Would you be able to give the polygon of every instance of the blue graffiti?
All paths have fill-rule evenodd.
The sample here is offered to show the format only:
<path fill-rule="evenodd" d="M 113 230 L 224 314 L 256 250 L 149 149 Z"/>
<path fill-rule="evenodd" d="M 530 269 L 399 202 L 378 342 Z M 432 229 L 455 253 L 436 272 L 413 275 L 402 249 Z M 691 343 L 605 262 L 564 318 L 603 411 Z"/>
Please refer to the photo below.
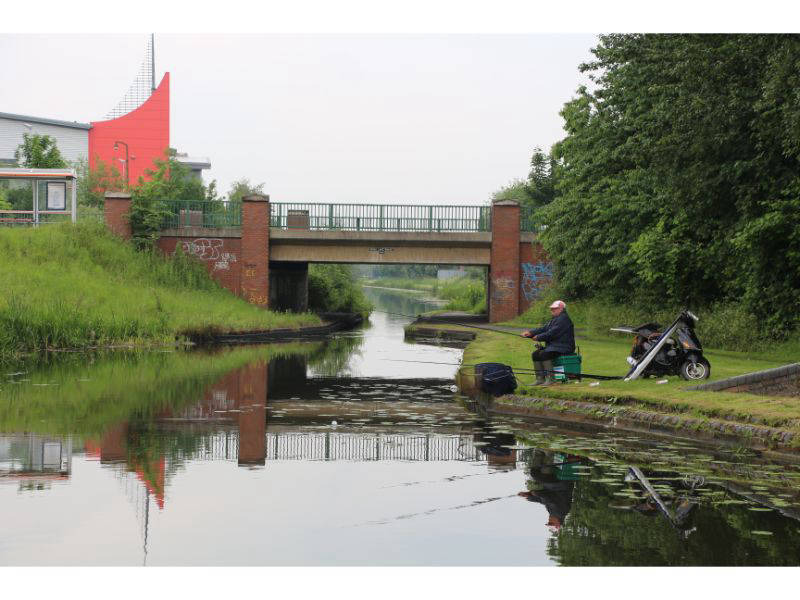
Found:
<path fill-rule="evenodd" d="M 553 278 L 552 263 L 546 263 L 542 262 L 534 264 L 527 262 L 522 264 L 522 282 L 521 286 L 523 294 L 526 300 L 530 302 L 538 298 L 545 287 Z"/>

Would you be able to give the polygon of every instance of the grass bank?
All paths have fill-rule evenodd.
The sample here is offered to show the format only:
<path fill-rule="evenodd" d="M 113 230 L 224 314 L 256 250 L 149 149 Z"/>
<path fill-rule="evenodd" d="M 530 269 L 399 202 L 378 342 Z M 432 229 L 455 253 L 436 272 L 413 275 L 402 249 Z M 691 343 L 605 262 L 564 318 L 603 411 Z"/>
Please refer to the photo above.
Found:
<path fill-rule="evenodd" d="M 704 346 L 726 350 L 746 352 L 758 352 L 765 356 L 773 356 L 780 360 L 789 353 L 800 357 L 800 329 L 786 332 L 784 340 L 777 340 L 762 333 L 762 324 L 740 304 L 718 304 L 707 308 L 689 307 L 699 318 L 696 329 L 699 337 Z M 621 325 L 638 325 L 649 322 L 659 322 L 663 327 L 672 322 L 684 307 L 661 308 L 651 309 L 630 304 L 615 304 L 600 299 L 580 300 L 574 301 L 564 297 L 571 318 L 576 327 L 583 329 L 590 335 L 603 338 L 610 336 L 609 328 Z M 521 326 L 532 327 L 547 322 L 550 318 L 548 307 L 552 301 L 560 298 L 556 290 L 550 290 L 526 312 L 509 323 Z"/>
<path fill-rule="evenodd" d="M 180 255 L 168 258 L 158 253 L 138 252 L 108 232 L 103 224 L 90 222 L 29 229 L 0 228 L 0 359 L 9 359 L 24 353 L 51 348 L 72 348 L 125 343 L 164 343 L 195 332 L 290 328 L 320 324 L 319 318 L 311 314 L 287 314 L 265 311 L 233 296 L 210 278 L 202 265 Z"/>
<path fill-rule="evenodd" d="M 446 280 L 439 280 L 435 278 L 383 278 L 371 280 L 364 280 L 363 284 L 377 286 L 423 292 L 432 296 L 448 301 L 442 310 L 452 310 L 468 312 L 477 314 L 486 312 L 486 304 L 485 281 L 466 277 L 459 277 Z"/>
<path fill-rule="evenodd" d="M 800 434 L 800 400 L 793 398 L 771 397 L 743 393 L 697 392 L 683 389 L 693 384 L 676 377 L 668 377 L 666 385 L 655 383 L 666 378 L 643 379 L 631 382 L 590 380 L 547 387 L 531 386 L 535 378 L 532 374 L 520 373 L 518 377 L 519 387 L 514 394 L 522 396 L 594 402 L 606 405 L 629 405 L 652 411 L 701 419 L 724 419 L 741 423 L 762 425 L 784 429 Z M 796 342 L 791 341 L 775 347 L 767 354 L 707 348 L 705 353 L 712 365 L 710 381 L 774 367 L 797 361 Z M 471 329 L 477 334 L 475 340 L 466 348 L 463 359 L 465 365 L 487 362 L 498 362 L 522 369 L 532 369 L 530 355 L 535 346 L 530 340 L 516 336 Z M 629 368 L 625 359 L 630 354 L 631 340 L 625 336 L 613 337 L 589 332 L 575 337 L 582 356 L 583 372 L 601 375 L 624 375 Z M 546 310 L 546 304 L 542 303 L 532 310 Z M 518 325 L 522 318 L 503 325 Z M 530 327 L 538 322 L 529 320 L 524 325 Z M 463 367 L 464 372 L 471 372 L 471 367 Z M 456 326 L 442 325 L 450 330 Z"/>

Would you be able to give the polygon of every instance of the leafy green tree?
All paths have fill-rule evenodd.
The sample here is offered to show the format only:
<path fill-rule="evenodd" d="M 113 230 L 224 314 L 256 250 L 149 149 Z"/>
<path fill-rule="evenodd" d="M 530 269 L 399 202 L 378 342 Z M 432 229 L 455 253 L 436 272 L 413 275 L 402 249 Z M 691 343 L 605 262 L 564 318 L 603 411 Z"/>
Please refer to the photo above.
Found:
<path fill-rule="evenodd" d="M 718 301 L 741 301 L 762 320 L 764 330 L 780 336 L 796 326 L 800 303 L 800 226 L 795 216 L 800 208 L 800 99 L 797 74 L 800 63 L 800 35 L 669 35 L 617 34 L 600 36 L 594 60 L 579 67 L 595 82 L 592 92 L 584 87 L 561 110 L 567 136 L 554 147 L 556 199 L 546 207 L 547 229 L 541 237 L 554 262 L 557 276 L 566 293 L 576 296 L 605 296 L 613 300 L 670 305 L 708 306 Z"/>
<path fill-rule="evenodd" d="M 48 135 L 34 134 L 25 133 L 23 136 L 23 143 L 18 146 L 15 152 L 15 160 L 21 167 L 28 168 L 62 168 L 67 166 L 66 162 L 61 155 L 56 143 L 55 139 Z"/>
<path fill-rule="evenodd" d="M 109 164 L 97 157 L 94 168 L 90 168 L 86 159 L 82 157 L 72 164 L 76 172 L 77 186 L 77 200 L 79 206 L 102 207 L 104 203 L 104 196 L 106 191 L 121 191 L 125 189 L 125 182 L 120 171 L 114 164 Z"/>
<path fill-rule="evenodd" d="M 531 168 L 527 180 L 516 179 L 493 194 L 492 200 L 513 200 L 518 202 L 522 205 L 538 209 L 552 202 L 555 196 L 556 161 L 552 156 L 543 152 L 538 146 L 534 151 L 530 162 Z"/>
<path fill-rule="evenodd" d="M 175 149 L 167 149 L 164 158 L 154 160 L 155 168 L 146 170 L 145 173 L 150 179 L 145 181 L 141 175 L 137 184 L 131 191 L 132 198 L 130 218 L 134 244 L 141 249 L 152 248 L 158 238 L 165 220 L 172 214 L 166 202 L 170 200 L 201 200 L 206 198 L 207 190 L 200 179 L 192 176 L 188 167 L 178 162 Z"/>
<path fill-rule="evenodd" d="M 0 210 L 9 210 L 12 208 L 12 204 L 8 200 L 8 194 L 7 190 L 0 186 Z"/>
<path fill-rule="evenodd" d="M 264 194 L 263 189 L 266 183 L 252 184 L 246 177 L 233 182 L 227 196 L 229 201 L 239 202 L 246 196 L 256 194 Z"/>

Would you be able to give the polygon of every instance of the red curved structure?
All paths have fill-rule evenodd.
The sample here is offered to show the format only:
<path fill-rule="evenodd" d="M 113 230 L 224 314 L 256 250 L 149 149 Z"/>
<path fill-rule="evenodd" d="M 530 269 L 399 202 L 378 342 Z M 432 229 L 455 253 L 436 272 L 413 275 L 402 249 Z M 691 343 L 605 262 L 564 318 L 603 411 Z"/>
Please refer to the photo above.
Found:
<path fill-rule="evenodd" d="M 125 145 L 120 145 L 114 150 L 115 143 L 120 142 L 128 145 L 129 168 L 128 180 L 131 185 L 136 185 L 140 176 L 146 178 L 143 171 L 154 168 L 154 159 L 164 157 L 169 144 L 170 103 L 169 98 L 169 73 L 166 73 L 158 87 L 144 103 L 136 109 L 120 117 L 106 121 L 91 122 L 92 127 L 89 131 L 89 166 L 94 169 L 99 159 L 110 165 L 115 164 L 125 178 L 126 171 L 119 159 L 125 159 Z"/>

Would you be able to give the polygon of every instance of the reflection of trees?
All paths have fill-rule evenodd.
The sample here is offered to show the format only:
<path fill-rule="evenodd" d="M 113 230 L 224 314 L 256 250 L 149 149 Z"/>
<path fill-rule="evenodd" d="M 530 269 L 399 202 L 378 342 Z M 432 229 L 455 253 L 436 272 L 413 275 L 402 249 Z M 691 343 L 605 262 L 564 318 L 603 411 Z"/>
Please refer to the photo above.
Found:
<path fill-rule="evenodd" d="M 353 355 L 360 355 L 360 349 L 365 339 L 359 335 L 354 336 L 340 336 L 332 338 L 326 341 L 319 350 L 311 354 L 308 358 L 308 365 L 313 368 L 322 376 L 335 376 L 344 371 Z"/>
<path fill-rule="evenodd" d="M 571 511 L 560 531 L 548 543 L 547 553 L 563 565 L 576 566 L 605 565 L 614 566 L 637 565 L 798 565 L 797 548 L 800 541 L 800 534 L 796 525 L 786 526 L 787 521 L 777 513 L 765 518 L 765 513 L 748 511 L 746 506 L 739 505 L 719 507 L 700 505 L 695 511 L 694 522 L 698 530 L 684 540 L 667 520 L 659 515 L 649 516 L 630 510 L 621 510 L 610 506 L 626 504 L 619 496 L 612 495 L 616 488 L 582 478 L 576 483 Z M 774 536 L 766 537 L 753 536 L 750 531 L 764 529 L 764 518 L 772 519 Z"/>

